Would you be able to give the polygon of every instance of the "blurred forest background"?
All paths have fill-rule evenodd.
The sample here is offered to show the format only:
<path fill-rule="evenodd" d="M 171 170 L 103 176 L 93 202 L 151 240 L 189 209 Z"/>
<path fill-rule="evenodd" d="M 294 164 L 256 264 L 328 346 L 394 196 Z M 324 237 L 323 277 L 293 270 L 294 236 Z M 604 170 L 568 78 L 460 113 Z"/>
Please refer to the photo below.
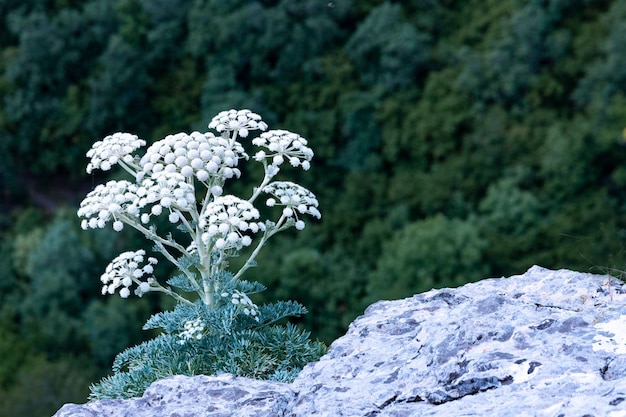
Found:
<path fill-rule="evenodd" d="M 626 220 L 626 146 L 621 132 L 626 124 L 626 1 L 622 0 L 227 0 L 0 0 L 0 167 L 0 417 L 52 415 L 64 402 L 85 402 L 89 384 L 108 372 L 115 354 L 146 337 L 140 329 L 152 311 L 171 307 L 155 295 L 129 300 L 101 296 L 99 276 L 114 255 L 148 245 L 129 231 L 82 231 L 75 213 L 84 195 L 108 176 L 85 174 L 86 152 L 93 142 L 116 131 L 135 132 L 150 143 L 172 132 L 206 130 L 209 120 L 220 110 L 248 108 L 262 115 L 271 128 L 293 130 L 308 139 L 316 154 L 311 171 L 289 173 L 319 197 L 322 221 L 308 221 L 305 231 L 277 236 L 259 256 L 259 266 L 246 276 L 270 287 L 261 300 L 296 299 L 311 311 L 300 323 L 328 344 L 370 303 L 380 299 L 401 298 L 436 287 L 461 285 L 481 278 L 520 274 L 533 265 L 604 273 L 608 268 L 623 269 Z M 247 175 L 230 192 L 247 194 L 258 179 Z"/>

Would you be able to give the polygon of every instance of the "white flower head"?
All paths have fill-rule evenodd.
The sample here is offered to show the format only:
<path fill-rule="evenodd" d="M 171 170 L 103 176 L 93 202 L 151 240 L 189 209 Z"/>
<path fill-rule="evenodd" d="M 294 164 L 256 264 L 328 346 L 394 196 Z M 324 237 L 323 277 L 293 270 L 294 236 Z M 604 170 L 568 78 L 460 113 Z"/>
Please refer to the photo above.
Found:
<path fill-rule="evenodd" d="M 222 293 L 221 295 L 226 298 L 230 297 L 230 303 L 235 306 L 238 310 L 242 312 L 246 315 L 251 317 L 257 321 L 259 321 L 259 309 L 257 305 L 253 303 L 251 299 L 244 293 L 238 290 L 235 290 L 231 293 Z"/>
<path fill-rule="evenodd" d="M 192 320 L 188 320 L 184 322 L 183 329 L 179 334 L 179 339 L 177 343 L 184 344 L 190 340 L 201 340 L 203 336 L 203 332 L 205 329 L 205 325 L 203 321 L 199 318 Z"/>
<path fill-rule="evenodd" d="M 190 134 L 182 133 L 170 135 L 161 140 L 156 142 L 149 147 L 140 162 L 144 175 L 149 176 L 159 172 L 177 172 L 187 179 L 194 177 L 200 181 L 206 183 L 216 178 L 223 182 L 222 180 L 240 176 L 242 172 L 237 168 L 239 160 L 249 158 L 242 145 L 236 141 L 230 141 L 226 138 L 216 136 L 210 132 L 204 133 L 194 132 Z"/>
<path fill-rule="evenodd" d="M 95 169 L 100 169 L 104 171 L 110 170 L 112 166 L 116 164 L 121 160 L 131 161 L 135 158 L 130 154 L 140 147 L 147 145 L 145 141 L 132 134 L 119 132 L 112 135 L 107 136 L 102 140 L 94 143 L 86 155 L 90 160 L 86 169 L 87 173 L 91 173 Z"/>
<path fill-rule="evenodd" d="M 265 226 L 262 222 L 255 222 L 260 216 L 258 211 L 250 202 L 241 199 L 232 195 L 226 195 L 215 198 L 215 200 L 208 204 L 205 210 L 200 217 L 199 224 L 203 231 L 201 238 L 204 244 L 208 246 L 212 244 L 219 250 L 225 250 L 234 248 L 238 250 L 245 246 L 249 246 L 252 242 L 250 235 L 256 233 L 260 230 L 264 230 Z"/>
<path fill-rule="evenodd" d="M 321 214 L 318 209 L 318 200 L 312 192 L 296 183 L 284 181 L 275 181 L 263 188 L 263 191 L 271 195 L 266 201 L 266 205 L 270 207 L 277 206 L 284 206 L 283 211 L 283 216 L 294 219 L 296 229 L 301 230 L 304 228 L 304 222 L 299 218 L 298 214 L 307 214 L 317 218 L 321 218 Z"/>
<path fill-rule="evenodd" d="M 250 130 L 258 130 L 265 131 L 268 127 L 266 123 L 262 121 L 261 116 L 246 109 L 240 110 L 231 109 L 231 110 L 221 112 L 213 118 L 208 127 L 222 134 L 232 131 L 237 131 L 239 136 L 243 137 L 247 137 Z"/>
<path fill-rule="evenodd" d="M 145 250 L 125 252 L 114 258 L 106 268 L 100 279 L 103 284 L 102 290 L 102 294 L 113 294 L 120 287 L 119 293 L 122 298 L 127 298 L 130 294 L 130 287 L 134 284 L 138 285 L 135 291 L 136 295 L 141 296 L 146 292 L 150 291 L 151 285 L 155 280 L 152 275 L 153 267 L 157 262 L 156 258 L 150 257 L 146 259 L 146 254 Z"/>
<path fill-rule="evenodd" d="M 255 160 L 260 161 L 267 159 L 271 160 L 270 166 L 278 167 L 286 161 L 295 167 L 299 166 L 306 170 L 310 169 L 310 162 L 314 155 L 313 151 L 307 146 L 308 141 L 299 135 L 285 130 L 272 130 L 263 133 L 258 137 L 252 140 L 252 144 L 265 148 L 257 152 L 254 157 Z"/>
<path fill-rule="evenodd" d="M 162 171 L 153 174 L 149 177 L 144 178 L 137 190 L 139 198 L 138 205 L 142 208 L 150 206 L 150 211 L 142 214 L 141 219 L 142 223 L 147 223 L 152 215 L 158 216 L 165 211 L 170 214 L 168 217 L 171 223 L 177 223 L 180 219 L 180 214 L 177 212 L 187 212 L 193 209 L 196 203 L 195 191 L 194 186 L 187 182 L 183 175 L 177 172 L 166 172 Z"/>
<path fill-rule="evenodd" d="M 113 224 L 114 230 L 118 231 L 122 230 L 123 225 L 119 218 L 129 216 L 132 218 L 139 216 L 139 198 L 136 193 L 138 189 L 137 185 L 124 180 L 120 181 L 110 181 L 105 184 L 101 184 L 89 193 L 81 203 L 77 215 L 84 218 L 81 223 L 81 227 L 85 230 L 89 228 L 104 228 L 109 221 L 113 220 Z"/>

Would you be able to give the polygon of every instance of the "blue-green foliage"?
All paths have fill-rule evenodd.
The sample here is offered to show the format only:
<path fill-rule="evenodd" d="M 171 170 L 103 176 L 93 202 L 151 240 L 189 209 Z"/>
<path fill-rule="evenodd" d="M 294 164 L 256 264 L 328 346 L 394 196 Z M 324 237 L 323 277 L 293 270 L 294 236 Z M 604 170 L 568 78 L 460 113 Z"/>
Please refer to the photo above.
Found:
<path fill-rule="evenodd" d="M 297 302 L 283 302 L 261 305 L 256 319 L 250 315 L 245 314 L 227 298 L 223 297 L 218 308 L 210 310 L 200 301 L 190 305 L 180 303 L 171 311 L 161 312 L 152 316 L 144 326 L 144 330 L 160 328 L 165 332 L 152 339 L 124 351 L 117 356 L 113 365 L 113 374 L 92 387 L 91 399 L 139 397 L 151 383 L 163 377 L 180 374 L 186 375 L 230 373 L 239 376 L 290 382 L 307 363 L 317 359 L 326 352 L 326 346 L 320 342 L 312 342 L 309 338 L 309 333 L 290 324 L 275 324 L 285 318 L 296 317 L 306 313 L 306 309 Z M 200 339 L 184 338 L 185 323 L 200 319 L 205 326 Z M 251 284 L 243 284 L 247 288 L 258 288 Z"/>

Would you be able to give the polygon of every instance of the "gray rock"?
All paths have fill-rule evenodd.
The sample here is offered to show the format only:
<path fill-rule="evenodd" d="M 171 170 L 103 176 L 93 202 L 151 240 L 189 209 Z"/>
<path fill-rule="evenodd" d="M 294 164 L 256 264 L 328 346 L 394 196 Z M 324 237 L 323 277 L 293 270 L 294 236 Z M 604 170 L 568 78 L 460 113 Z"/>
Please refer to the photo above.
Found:
<path fill-rule="evenodd" d="M 228 373 L 216 376 L 198 376 L 194 377 L 182 376 L 174 376 L 157 381 L 150 386 L 141 398 L 121 400 L 104 400 L 91 402 L 84 405 L 66 404 L 56 413 L 54 417 L 98 417 L 103 416 L 126 417 L 200 417 L 204 416 L 219 417 L 239 416 L 246 417 L 272 417 L 281 416 L 295 398 L 295 393 L 286 384 L 235 377 Z"/>
<path fill-rule="evenodd" d="M 326 356 L 306 367 L 291 385 L 221 375 L 214 377 L 173 377 L 154 383 L 141 399 L 106 401 L 64 406 L 54 417 L 111 416 L 252 416 L 409 416 L 565 416 L 626 417 L 626 285 L 613 278 L 564 270 L 554 271 L 535 266 L 521 276 L 485 280 L 455 289 L 434 290 L 402 300 L 377 302 L 351 324 L 347 334 L 334 342 Z"/>

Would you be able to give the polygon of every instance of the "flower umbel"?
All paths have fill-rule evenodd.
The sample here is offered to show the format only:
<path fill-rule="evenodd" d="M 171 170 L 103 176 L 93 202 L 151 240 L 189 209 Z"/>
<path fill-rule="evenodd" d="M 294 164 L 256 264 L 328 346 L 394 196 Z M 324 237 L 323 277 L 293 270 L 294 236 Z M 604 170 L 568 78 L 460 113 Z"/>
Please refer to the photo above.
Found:
<path fill-rule="evenodd" d="M 160 171 L 144 179 L 136 192 L 139 197 L 138 204 L 141 208 L 151 205 L 150 212 L 141 214 L 141 223 L 148 223 L 151 215 L 159 216 L 165 210 L 170 212 L 169 219 L 171 223 L 177 223 L 181 218 L 180 212 L 187 212 L 193 210 L 196 203 L 194 186 L 185 181 L 184 177 L 179 172 Z"/>
<path fill-rule="evenodd" d="M 300 166 L 305 170 L 310 169 L 310 162 L 314 154 L 312 150 L 306 146 L 308 142 L 298 134 L 283 130 L 273 130 L 261 134 L 258 138 L 253 139 L 252 143 L 256 145 L 267 149 L 267 153 L 264 149 L 259 151 L 254 156 L 255 160 L 260 161 L 267 159 L 271 159 L 271 165 L 278 166 L 282 164 L 286 160 L 294 167 Z"/>
<path fill-rule="evenodd" d="M 322 215 L 318 210 L 318 202 L 314 194 L 307 189 L 299 185 L 292 182 L 283 182 L 275 181 L 264 187 L 263 191 L 273 196 L 266 200 L 266 206 L 271 207 L 278 205 L 284 207 L 282 214 L 286 218 L 294 219 L 296 229 L 301 230 L 305 227 L 304 222 L 298 218 L 298 214 L 308 214 L 319 219 Z"/>
<path fill-rule="evenodd" d="M 258 308 L 245 293 L 240 292 L 242 291 L 235 290 L 231 295 L 230 293 L 231 303 L 239 309 L 246 315 L 251 317 L 257 321 L 259 321 L 258 315 L 260 310 Z M 226 294 L 222 294 L 222 296 L 228 296 L 227 292 Z"/>
<path fill-rule="evenodd" d="M 104 171 L 110 170 L 112 166 L 121 161 L 131 164 L 135 158 L 130 154 L 140 147 L 145 146 L 146 142 L 135 135 L 127 133 L 118 133 L 105 137 L 102 141 L 98 141 L 93 144 L 91 149 L 87 153 L 87 157 L 91 158 L 86 169 L 87 173 L 91 173 L 95 169 L 100 169 Z"/>
<path fill-rule="evenodd" d="M 267 129 L 267 124 L 261 120 L 259 115 L 248 110 L 231 110 L 221 112 L 213 118 L 208 127 L 222 133 L 226 133 L 234 131 L 238 132 L 239 136 L 243 137 L 247 137 L 250 130 L 259 130 L 263 131 Z"/>
<path fill-rule="evenodd" d="M 155 281 L 152 275 L 153 271 L 153 266 L 157 264 L 156 258 L 151 257 L 147 258 L 147 264 L 140 266 L 144 261 L 146 253 L 145 250 L 125 252 L 117 256 L 107 267 L 100 279 L 103 284 L 102 290 L 102 294 L 114 294 L 117 289 L 121 287 L 119 293 L 122 298 L 127 298 L 130 294 L 130 287 L 134 284 L 138 285 L 134 293 L 140 296 L 149 291 L 151 284 Z"/>
<path fill-rule="evenodd" d="M 179 337 L 178 343 L 182 345 L 183 344 L 190 340 L 201 340 L 203 336 L 203 332 L 205 328 L 203 321 L 199 317 L 198 319 L 186 321 L 184 324 L 184 330 L 180 332 Z"/>
<path fill-rule="evenodd" d="M 237 167 L 240 159 L 247 159 L 248 157 L 242 145 L 235 141 L 230 141 L 223 137 L 217 137 L 210 132 L 204 133 L 194 132 L 190 134 L 181 133 L 170 135 L 150 146 L 140 161 L 144 176 L 160 172 L 177 172 L 189 180 L 193 175 L 198 180 L 204 183 L 210 183 L 212 178 L 223 185 L 223 180 L 241 176 L 241 172 Z"/>
<path fill-rule="evenodd" d="M 249 246 L 252 242 L 250 235 L 266 229 L 263 222 L 253 222 L 260 217 L 259 212 L 251 203 L 232 195 L 218 197 L 212 202 L 207 205 L 206 209 L 201 216 L 198 225 L 203 231 L 201 238 L 206 248 L 212 245 L 219 251 L 233 248 L 238 250 L 245 246 Z"/>
<path fill-rule="evenodd" d="M 137 194 L 138 189 L 137 185 L 125 180 L 121 181 L 110 181 L 103 185 L 98 185 L 94 190 L 90 192 L 82 202 L 77 213 L 79 217 L 85 218 L 81 223 L 81 227 L 85 230 L 89 228 L 104 228 L 107 222 L 114 220 L 113 228 L 117 231 L 123 230 L 123 218 L 127 221 L 131 218 L 138 217 L 139 213 L 139 198 Z"/>

